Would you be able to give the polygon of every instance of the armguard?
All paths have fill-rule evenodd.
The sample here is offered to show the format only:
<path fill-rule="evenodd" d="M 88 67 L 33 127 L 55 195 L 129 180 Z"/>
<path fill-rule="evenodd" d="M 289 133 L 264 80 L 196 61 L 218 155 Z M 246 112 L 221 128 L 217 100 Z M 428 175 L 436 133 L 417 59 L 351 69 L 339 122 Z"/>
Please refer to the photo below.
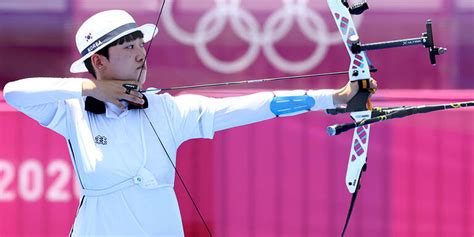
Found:
<path fill-rule="evenodd" d="M 270 108 L 271 112 L 275 114 L 277 117 L 286 116 L 290 116 L 303 113 L 311 110 L 311 109 L 316 103 L 314 98 L 308 95 L 306 91 L 304 93 L 301 91 L 295 92 L 301 95 L 295 95 L 277 96 L 276 94 L 270 104 Z"/>

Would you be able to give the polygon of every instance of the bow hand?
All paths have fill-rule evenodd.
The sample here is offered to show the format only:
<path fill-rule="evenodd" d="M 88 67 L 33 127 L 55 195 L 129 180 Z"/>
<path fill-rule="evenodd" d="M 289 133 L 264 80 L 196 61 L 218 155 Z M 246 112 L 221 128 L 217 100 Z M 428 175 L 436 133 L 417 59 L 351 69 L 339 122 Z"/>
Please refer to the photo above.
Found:
<path fill-rule="evenodd" d="M 343 105 L 347 105 L 347 112 L 366 110 L 368 109 L 366 106 L 369 96 L 373 94 L 377 88 L 377 81 L 371 78 L 371 79 L 357 81 L 349 82 L 342 88 L 336 91 L 333 97 L 334 105 L 338 106 Z"/>

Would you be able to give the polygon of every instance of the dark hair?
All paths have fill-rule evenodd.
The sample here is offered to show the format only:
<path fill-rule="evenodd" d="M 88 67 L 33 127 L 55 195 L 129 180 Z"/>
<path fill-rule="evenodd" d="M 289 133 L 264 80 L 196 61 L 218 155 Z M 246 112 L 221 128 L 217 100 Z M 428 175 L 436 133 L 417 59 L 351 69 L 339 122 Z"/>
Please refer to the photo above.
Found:
<path fill-rule="evenodd" d="M 120 38 L 112 42 L 106 46 L 95 53 L 103 56 L 109 59 L 109 48 L 116 45 L 120 45 L 126 42 L 130 42 L 139 38 L 143 38 L 144 36 L 142 32 L 140 31 L 135 31 Z M 95 78 L 96 78 L 96 73 L 92 65 L 91 59 L 90 57 L 84 61 L 84 63 L 89 73 Z"/>

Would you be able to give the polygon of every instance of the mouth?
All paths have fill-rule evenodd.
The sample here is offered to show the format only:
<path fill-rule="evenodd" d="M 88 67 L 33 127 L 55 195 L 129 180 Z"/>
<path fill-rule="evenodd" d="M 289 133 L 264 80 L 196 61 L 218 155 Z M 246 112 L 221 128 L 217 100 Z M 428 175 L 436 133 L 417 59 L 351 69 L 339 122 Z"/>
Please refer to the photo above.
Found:
<path fill-rule="evenodd" d="M 137 68 L 137 70 L 146 70 L 147 68 L 146 64 L 143 65 Z"/>

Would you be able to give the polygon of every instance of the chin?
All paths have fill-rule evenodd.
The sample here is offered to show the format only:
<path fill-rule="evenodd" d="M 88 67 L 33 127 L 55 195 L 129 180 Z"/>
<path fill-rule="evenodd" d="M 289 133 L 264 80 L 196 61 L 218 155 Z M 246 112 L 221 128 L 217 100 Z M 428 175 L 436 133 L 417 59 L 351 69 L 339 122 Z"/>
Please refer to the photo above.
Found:
<path fill-rule="evenodd" d="M 146 80 L 146 74 L 147 76 L 146 71 L 143 71 L 141 76 L 140 77 L 139 79 L 138 77 L 139 73 L 137 76 L 138 80 L 141 84 L 144 84 Z"/>

